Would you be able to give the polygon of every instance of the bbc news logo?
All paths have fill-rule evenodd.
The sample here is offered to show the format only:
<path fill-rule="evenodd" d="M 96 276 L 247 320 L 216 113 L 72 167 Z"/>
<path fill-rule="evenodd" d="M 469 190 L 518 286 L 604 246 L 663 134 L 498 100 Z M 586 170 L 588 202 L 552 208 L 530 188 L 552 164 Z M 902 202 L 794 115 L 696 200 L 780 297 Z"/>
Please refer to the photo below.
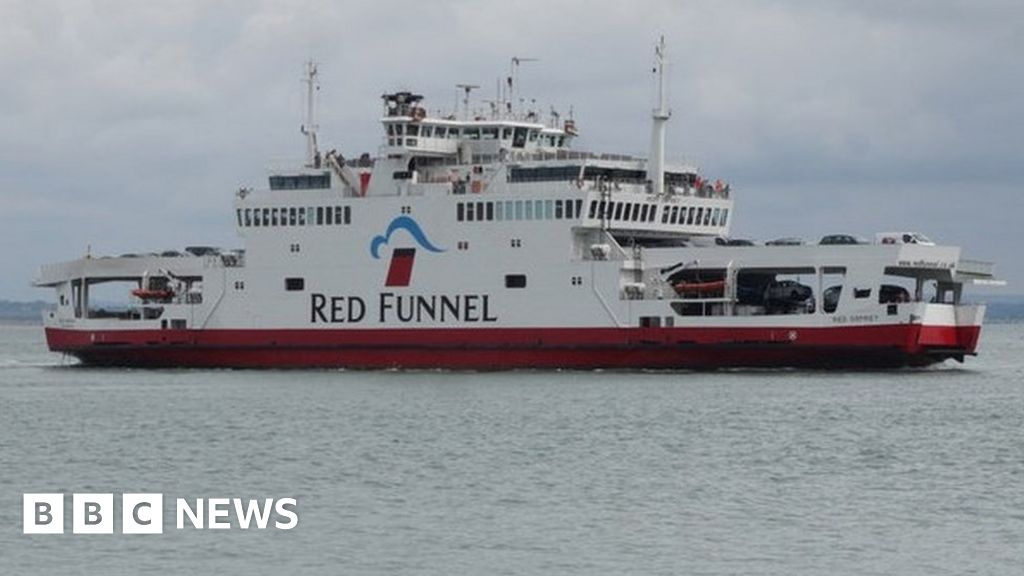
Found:
<path fill-rule="evenodd" d="M 271 527 L 282 530 L 294 529 L 298 524 L 297 503 L 295 498 L 266 499 L 214 498 L 198 498 L 193 501 L 178 497 L 175 502 L 175 526 L 179 531 L 188 527 L 195 529 L 232 529 L 232 516 L 240 529 L 256 528 L 262 530 Z M 76 493 L 72 495 L 71 520 L 72 534 L 114 534 L 115 528 L 114 493 Z M 164 529 L 163 514 L 163 493 L 124 493 L 120 500 L 120 528 L 122 534 L 162 534 Z M 23 534 L 63 534 L 65 530 L 65 493 L 34 493 L 23 495 Z"/>

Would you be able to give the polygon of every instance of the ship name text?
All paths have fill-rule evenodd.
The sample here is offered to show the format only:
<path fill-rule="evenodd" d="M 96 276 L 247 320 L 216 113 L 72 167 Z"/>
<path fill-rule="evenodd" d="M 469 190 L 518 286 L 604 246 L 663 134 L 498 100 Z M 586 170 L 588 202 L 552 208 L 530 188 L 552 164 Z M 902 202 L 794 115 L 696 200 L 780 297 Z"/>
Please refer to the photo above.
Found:
<path fill-rule="evenodd" d="M 491 307 L 490 295 L 483 294 L 429 295 L 404 295 L 391 292 L 382 292 L 374 302 L 377 308 L 372 312 L 365 298 L 358 296 L 331 296 L 312 292 L 310 302 L 310 323 L 315 324 L 319 323 L 336 324 L 340 323 L 357 324 L 375 320 L 379 323 L 492 323 L 498 320 Z"/>

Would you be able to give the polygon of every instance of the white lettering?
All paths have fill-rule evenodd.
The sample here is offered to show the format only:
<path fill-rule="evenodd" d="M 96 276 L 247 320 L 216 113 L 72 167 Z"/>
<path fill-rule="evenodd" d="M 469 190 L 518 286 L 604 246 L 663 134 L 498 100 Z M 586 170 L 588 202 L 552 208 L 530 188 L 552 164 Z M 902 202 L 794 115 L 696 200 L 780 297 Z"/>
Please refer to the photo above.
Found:
<path fill-rule="evenodd" d="M 208 525 L 209 529 L 228 529 L 232 526 L 229 521 L 219 521 L 218 518 L 225 518 L 229 516 L 230 511 L 227 507 L 231 504 L 228 498 L 210 498 L 208 501 Z"/>
<path fill-rule="evenodd" d="M 177 514 L 177 529 L 184 529 L 184 515 L 188 516 L 194 528 L 203 529 L 204 525 L 203 504 L 203 498 L 196 499 L 196 507 L 194 512 L 185 499 L 179 498 L 176 500 Z"/>
<path fill-rule="evenodd" d="M 289 519 L 289 521 L 283 523 L 280 521 L 275 521 L 275 527 L 284 530 L 288 530 L 296 527 L 298 522 L 298 516 L 296 511 L 288 509 L 287 506 L 296 507 L 297 505 L 296 499 L 292 498 L 284 498 L 277 500 L 275 506 L 275 510 L 278 515 Z"/>
<path fill-rule="evenodd" d="M 250 522 L 254 517 L 256 521 L 256 526 L 260 529 L 266 529 L 273 506 L 273 499 L 268 498 L 264 500 L 264 506 L 261 510 L 258 500 L 249 500 L 247 508 L 243 509 L 241 499 L 235 498 L 233 501 L 240 528 L 244 529 L 248 529 Z"/>

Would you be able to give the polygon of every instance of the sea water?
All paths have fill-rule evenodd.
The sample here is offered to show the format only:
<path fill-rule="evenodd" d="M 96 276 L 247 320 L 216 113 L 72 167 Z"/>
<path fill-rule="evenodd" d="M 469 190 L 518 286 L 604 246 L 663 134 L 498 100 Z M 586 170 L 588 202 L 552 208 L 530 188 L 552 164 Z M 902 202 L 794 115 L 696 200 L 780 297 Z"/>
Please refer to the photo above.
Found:
<path fill-rule="evenodd" d="M 1024 555 L 1024 324 L 994 324 L 984 329 L 979 357 L 926 369 L 880 371 L 554 372 L 140 370 L 83 368 L 46 350 L 39 326 L 0 326 L 0 574 L 544 574 L 571 575 L 617 574 L 1023 574 Z M 157 535 L 120 534 L 100 535 L 72 534 L 70 517 L 64 535 L 22 534 L 23 493 L 66 493 L 66 516 L 74 493 L 163 493 L 164 533 Z M 175 528 L 175 499 L 220 498 L 296 498 L 299 523 L 292 530 L 240 528 L 235 518 L 229 530 Z"/>

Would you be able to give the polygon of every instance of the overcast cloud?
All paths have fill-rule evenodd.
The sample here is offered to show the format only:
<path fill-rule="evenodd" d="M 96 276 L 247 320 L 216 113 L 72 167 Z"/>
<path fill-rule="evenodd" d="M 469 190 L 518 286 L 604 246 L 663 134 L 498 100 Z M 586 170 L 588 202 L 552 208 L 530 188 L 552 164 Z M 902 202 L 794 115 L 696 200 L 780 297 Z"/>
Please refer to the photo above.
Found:
<path fill-rule="evenodd" d="M 522 66 L 522 93 L 565 112 L 572 106 L 582 132 L 576 148 L 645 154 L 650 131 L 652 43 L 664 33 L 673 59 L 668 152 L 734 184 L 737 201 L 734 235 L 765 239 L 849 231 L 867 236 L 888 229 L 913 229 L 964 248 L 970 257 L 995 260 L 1011 292 L 1024 292 L 1024 269 L 1021 265 L 1024 167 L 1024 78 L 1019 55 L 1024 52 L 1024 3 L 1015 1 L 843 1 L 835 0 L 594 2 L 590 1 L 330 2 L 181 0 L 161 2 L 1 0 L 0 13 L 0 299 L 50 298 L 28 286 L 39 264 L 80 256 L 90 244 L 94 253 L 145 251 L 199 244 L 237 245 L 229 203 L 237 186 L 263 186 L 268 160 L 302 157 L 300 65 L 311 56 L 321 63 L 321 142 L 351 157 L 379 146 L 380 93 L 401 88 L 423 93 L 430 109 L 451 109 L 458 81 L 481 84 L 486 99 L 514 55 L 542 59 Z"/>

